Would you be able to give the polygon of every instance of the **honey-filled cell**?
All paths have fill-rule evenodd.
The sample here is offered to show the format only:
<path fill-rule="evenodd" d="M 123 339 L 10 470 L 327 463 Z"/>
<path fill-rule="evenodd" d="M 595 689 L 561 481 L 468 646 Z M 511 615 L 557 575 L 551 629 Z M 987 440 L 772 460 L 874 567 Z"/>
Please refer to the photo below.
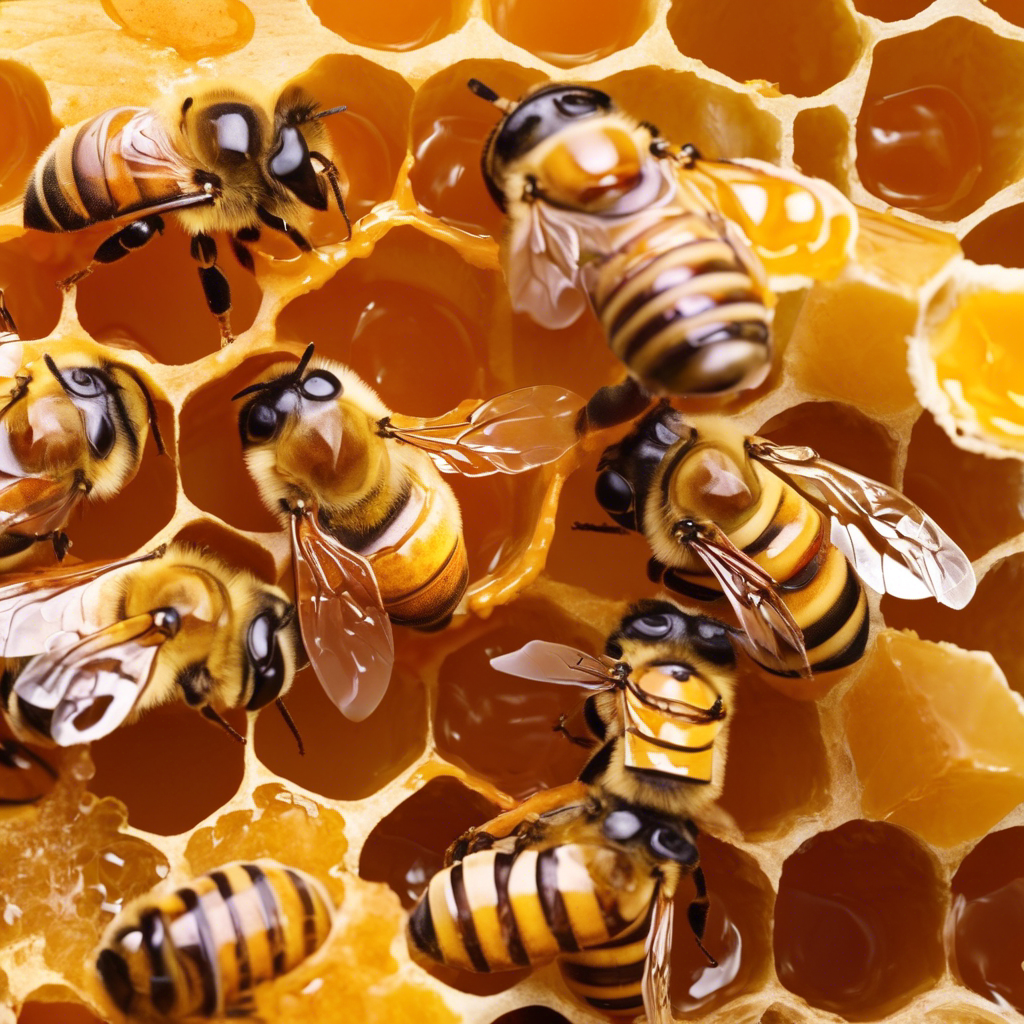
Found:
<path fill-rule="evenodd" d="M 952 880 L 953 906 L 951 915 L 952 931 L 952 968 L 962 984 L 1002 1007 L 1011 1007 L 1024 1014 L 1024 970 L 1020 967 L 1024 956 L 1024 872 L 1020 869 L 1024 859 L 1024 827 L 1013 827 L 985 836 L 964 860 Z"/>
<path fill-rule="evenodd" d="M 827 106 L 799 111 L 794 121 L 794 162 L 804 174 L 825 180 L 844 193 L 848 192 L 849 166 L 848 146 L 850 125 L 845 114 L 837 107 Z"/>
<path fill-rule="evenodd" d="M 931 5 L 934 0 L 854 0 L 854 5 L 858 12 L 878 19 L 885 22 L 894 22 L 908 19 L 913 17 Z"/>
<path fill-rule="evenodd" d="M 58 125 L 51 113 L 49 95 L 44 81 L 28 66 L 13 60 L 0 60 L 0 136 L 5 140 L 0 160 L 0 208 L 18 200 L 22 195 L 37 159 L 57 133 Z"/>
<path fill-rule="evenodd" d="M 544 60 L 563 68 L 569 68 L 601 59 L 617 51 L 633 45 L 653 21 L 654 5 L 650 0 L 628 3 L 617 3 L 612 0 L 604 0 L 583 10 L 572 0 L 487 0 L 486 13 L 489 21 L 500 35 Z"/>
<path fill-rule="evenodd" d="M 673 0 L 667 18 L 668 28 L 678 49 L 686 56 L 696 58 L 740 83 L 756 79 L 776 84 L 782 92 L 803 96 L 815 95 L 844 79 L 859 56 L 863 45 L 858 25 L 845 6 L 826 0 L 807 0 L 803 3 L 766 4 L 753 0 L 734 0 L 710 5 L 699 0 Z"/>
<path fill-rule="evenodd" d="M 713 968 L 696 944 L 685 910 L 693 896 L 692 881 L 684 875 L 677 890 L 671 956 L 671 996 L 674 1009 L 684 1019 L 703 1017 L 737 997 L 760 987 L 769 975 L 771 958 L 771 939 L 770 926 L 774 897 L 770 883 L 756 863 L 749 855 L 704 834 L 698 840 L 701 866 L 707 881 L 710 906 L 703 942 L 719 965 Z"/>
<path fill-rule="evenodd" d="M 1017 27 L 1024 27 L 1024 0 L 987 0 L 986 6 Z"/>
<path fill-rule="evenodd" d="M 1024 43 L 999 37 L 985 26 L 954 16 L 917 31 L 882 40 L 874 47 L 871 71 L 858 119 L 857 171 L 864 186 L 888 204 L 914 209 L 926 216 L 952 221 L 965 216 L 1018 176 L 1024 164 L 1021 154 L 1024 131 L 1020 110 L 1024 107 Z"/>
<path fill-rule="evenodd" d="M 255 24 L 252 12 L 242 0 L 190 0 L 188 6 L 162 0 L 102 0 L 103 10 L 129 35 L 155 45 L 172 47 L 186 60 L 196 60 L 228 54 L 244 47 L 252 38 Z"/>
<path fill-rule="evenodd" d="M 275 583 L 278 575 L 273 556 L 268 550 L 241 533 L 209 519 L 197 519 L 188 523 L 176 532 L 175 541 L 207 550 L 233 568 L 249 570 L 260 580 L 266 583 Z"/>
<path fill-rule="evenodd" d="M 464 231 L 498 237 L 504 224 L 504 216 L 487 189 L 481 169 L 481 156 L 487 139 L 502 115 L 496 108 L 475 95 L 466 87 L 470 78 L 477 78 L 503 96 L 517 99 L 528 87 L 543 79 L 540 73 L 501 61 L 465 60 L 446 68 L 430 78 L 417 92 L 412 107 L 410 145 L 415 160 L 408 176 L 416 201 L 426 212 Z"/>
<path fill-rule="evenodd" d="M 40 232 L 29 232 L 24 236 L 0 242 L 0 291 L 20 337 L 25 340 L 45 338 L 51 334 L 60 319 L 62 304 L 62 294 L 56 284 L 60 276 L 47 261 L 54 251 L 50 236 Z"/>
<path fill-rule="evenodd" d="M 965 257 L 979 264 L 999 264 L 1006 267 L 1024 268 L 1024 203 L 999 209 L 980 222 L 965 235 L 961 242 Z"/>
<path fill-rule="evenodd" d="M 784 863 L 776 902 L 773 937 L 776 972 L 783 985 L 815 1007 L 843 1015 L 849 1021 L 878 1020 L 909 1002 L 915 995 L 932 987 L 943 972 L 942 931 L 946 900 L 931 856 L 906 831 L 889 825 L 855 820 L 805 841 Z"/>
<path fill-rule="evenodd" d="M 454 249 L 408 226 L 391 229 L 367 258 L 351 261 L 320 289 L 291 301 L 277 317 L 278 340 L 302 344 L 315 343 L 317 356 L 340 361 L 355 371 L 391 409 L 407 415 L 438 416 L 470 397 L 485 397 L 503 390 L 486 370 L 485 346 L 495 289 L 503 286 L 499 276 L 470 266 Z"/>
<path fill-rule="evenodd" d="M 104 1024 L 81 1003 L 56 1001 L 29 1001 L 24 1003 L 17 1018 L 17 1024 Z"/>
<path fill-rule="evenodd" d="M 307 0 L 311 9 L 325 27 L 358 45 L 389 51 L 407 51 L 429 44 L 458 29 L 464 21 L 469 7 L 468 0 L 430 0 L 423 2 L 408 0 L 378 4 L 353 3 L 348 0 Z"/>
<path fill-rule="evenodd" d="M 490 1024 L 571 1024 L 563 1015 L 548 1007 L 536 1005 L 522 1007 L 508 1012 L 494 1019 Z"/>
<path fill-rule="evenodd" d="M 422 682 L 404 667 L 396 667 L 387 692 L 375 712 L 363 722 L 350 722 L 328 698 L 311 667 L 300 671 L 284 700 L 302 738 L 305 753 L 301 754 L 291 730 L 273 707 L 258 718 L 255 731 L 255 752 L 260 761 L 276 774 L 331 799 L 357 800 L 369 797 L 411 764 L 423 750 L 427 729 L 426 699 Z M 402 630 L 397 630 L 396 642 L 400 650 Z"/>

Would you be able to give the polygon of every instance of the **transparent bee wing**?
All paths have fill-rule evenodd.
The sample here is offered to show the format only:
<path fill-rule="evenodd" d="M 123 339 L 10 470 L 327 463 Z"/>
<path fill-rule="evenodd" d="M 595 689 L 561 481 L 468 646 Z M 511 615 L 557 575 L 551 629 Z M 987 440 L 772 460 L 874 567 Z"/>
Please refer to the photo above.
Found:
<path fill-rule="evenodd" d="M 427 452 L 441 471 L 475 477 L 497 473 L 516 474 L 556 461 L 577 443 L 576 421 L 586 401 L 573 393 L 558 387 L 544 385 L 517 390 L 480 403 L 464 403 L 451 412 L 432 420 L 415 420 L 394 415 L 388 422 L 388 434 Z"/>
<path fill-rule="evenodd" d="M 373 571 L 365 558 L 347 549 L 319 526 L 316 511 L 305 507 L 292 517 L 292 541 L 297 605 L 303 641 L 314 670 L 329 698 L 349 720 L 363 721 L 377 708 L 389 685 L 394 659 L 392 630 Z"/>
<path fill-rule="evenodd" d="M 529 642 L 518 650 L 489 659 L 491 666 L 498 671 L 522 678 L 551 683 L 573 685 L 594 689 L 602 689 L 615 682 L 616 678 L 612 673 L 613 662 L 609 659 L 600 659 L 568 646 L 551 642 L 534 640 Z"/>
<path fill-rule="evenodd" d="M 52 712 L 49 735 L 57 745 L 66 746 L 87 742 L 106 736 L 126 720 L 149 682 L 160 645 L 177 631 L 177 625 L 168 629 L 159 613 L 148 613 L 117 622 L 73 644 L 39 655 L 28 663 L 13 685 L 15 694 L 33 707 Z"/>
<path fill-rule="evenodd" d="M 103 626 L 95 617 L 98 592 L 113 575 L 136 563 L 163 556 L 165 548 L 161 546 L 151 553 L 116 562 L 41 570 L 23 576 L 0 588 L 0 657 L 11 658 L 28 657 L 70 645 Z"/>
<path fill-rule="evenodd" d="M 800 673 L 805 676 L 811 675 L 802 632 L 776 590 L 774 580 L 755 562 L 735 546 L 720 528 L 709 522 L 698 527 L 698 532 L 684 541 L 706 564 L 721 586 L 725 595 L 737 616 L 744 635 L 738 638 L 754 659 L 768 667 L 791 670 L 784 657 L 787 652 L 796 653 L 801 660 Z"/>
<path fill-rule="evenodd" d="M 67 523 L 74 508 L 85 495 L 85 490 L 71 482 L 58 483 L 44 477 L 13 477 L 0 475 L 0 531 L 13 531 L 29 536 L 44 536 L 62 528 Z"/>
<path fill-rule="evenodd" d="M 749 453 L 785 476 L 810 499 L 825 505 L 831 517 L 831 540 L 846 556 L 862 580 L 873 589 L 904 599 L 933 598 L 954 609 L 964 608 L 975 592 L 976 580 L 970 560 L 928 515 L 901 493 L 885 485 L 823 459 L 812 448 L 778 445 L 759 437 L 748 441 Z"/>
<path fill-rule="evenodd" d="M 829 183 L 766 162 L 752 159 L 717 161 L 698 159 L 695 163 L 681 167 L 679 177 L 698 189 L 712 207 L 741 228 L 770 275 L 796 275 L 827 280 L 837 275 L 853 253 L 858 224 L 855 206 Z"/>
<path fill-rule="evenodd" d="M 504 265 L 513 311 L 527 314 L 536 322 L 547 329 L 561 329 L 574 323 L 586 310 L 588 303 L 580 278 L 580 238 L 571 220 L 561 212 L 540 200 L 519 205 L 521 211 L 513 216 Z"/>
<path fill-rule="evenodd" d="M 672 1006 L 670 996 L 671 952 L 674 917 L 674 902 L 664 894 L 664 885 L 659 885 L 647 938 L 646 957 L 641 985 L 644 1007 L 648 1024 L 673 1024 Z"/>

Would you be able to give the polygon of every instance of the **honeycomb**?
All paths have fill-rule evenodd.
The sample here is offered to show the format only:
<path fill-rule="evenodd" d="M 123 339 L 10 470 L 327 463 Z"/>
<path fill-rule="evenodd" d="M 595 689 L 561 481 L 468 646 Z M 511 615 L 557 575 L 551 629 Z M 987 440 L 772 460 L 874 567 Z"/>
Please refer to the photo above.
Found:
<path fill-rule="evenodd" d="M 0 5 L 0 281 L 22 336 L 57 348 L 87 337 L 112 346 L 152 384 L 170 458 L 148 452 L 138 477 L 112 502 L 87 506 L 70 528 L 77 557 L 121 557 L 178 536 L 288 586 L 290 548 L 244 470 L 230 396 L 273 361 L 314 341 L 320 354 L 348 363 L 398 411 L 435 416 L 467 397 L 549 382 L 587 395 L 622 372 L 590 318 L 555 336 L 510 310 L 496 255 L 501 222 L 478 173 L 479 152 L 496 114 L 464 88 L 473 75 L 509 96 L 548 76 L 570 76 L 606 87 L 629 110 L 712 156 L 758 156 L 832 181 L 863 209 L 857 263 L 838 280 L 782 292 L 776 316 L 779 359 L 766 384 L 720 407 L 744 427 L 783 443 L 814 444 L 828 458 L 899 487 L 928 510 L 974 560 L 980 590 L 964 612 L 873 597 L 874 641 L 857 667 L 805 681 L 772 679 L 742 664 L 722 804 L 736 828 L 710 827 L 700 846 L 713 904 L 706 941 L 721 963 L 709 969 L 677 914 L 672 997 L 677 1018 L 719 1024 L 802 1024 L 840 1020 L 967 1024 L 1024 1019 L 1024 654 L 1017 639 L 1024 592 L 1024 349 L 1017 342 L 1024 302 L 1024 7 L 1022 0 L 643 0 L 395 0 L 371 5 L 348 0 L 11 0 Z M 558 466 L 521 477 L 453 481 L 464 511 L 472 581 L 462 612 L 440 635 L 396 629 L 397 670 L 381 709 L 358 726 L 338 716 L 308 668 L 298 675 L 289 703 L 308 750 L 302 758 L 278 715 L 228 717 L 250 740 L 241 748 L 183 706 L 162 709 L 92 745 L 51 755 L 61 777 L 35 806 L 0 811 L 0 1022 L 91 1024 L 112 1014 L 90 971 L 98 937 L 121 905 L 156 885 L 173 886 L 227 861 L 273 857 L 319 877 L 341 908 L 326 952 L 258 992 L 263 1021 L 560 1024 L 598 1020 L 571 1001 L 554 968 L 479 977 L 413 965 L 404 946 L 403 919 L 455 835 L 536 790 L 570 781 L 584 756 L 550 729 L 576 695 L 493 672 L 487 658 L 541 637 L 596 651 L 628 600 L 652 594 L 644 540 L 571 531 L 571 522 L 596 518 L 593 484 L 599 451 L 623 431 L 604 432 Z M 213 75 L 302 82 L 326 106 L 347 103 L 348 112 L 327 122 L 346 181 L 353 239 L 336 212 L 312 221 L 313 254 L 264 238 L 251 276 L 226 257 L 237 342 L 221 351 L 180 229 L 86 279 L 64 299 L 53 283 L 84 265 L 106 229 L 61 236 L 23 232 L 17 204 L 34 161 L 59 129 L 119 104 L 145 104 L 176 80 Z"/>

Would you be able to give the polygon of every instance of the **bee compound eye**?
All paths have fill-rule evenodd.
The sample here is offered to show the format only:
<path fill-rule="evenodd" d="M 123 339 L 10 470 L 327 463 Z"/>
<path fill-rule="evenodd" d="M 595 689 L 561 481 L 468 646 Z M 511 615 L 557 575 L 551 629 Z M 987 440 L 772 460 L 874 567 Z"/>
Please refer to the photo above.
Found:
<path fill-rule="evenodd" d="M 602 830 L 607 837 L 612 840 L 622 841 L 632 838 L 642 830 L 642 822 L 634 812 L 627 810 L 617 810 L 608 814 L 603 823 Z"/>
<path fill-rule="evenodd" d="M 628 480 L 615 470 L 606 470 L 599 475 L 595 487 L 595 494 L 600 505 L 606 510 L 613 513 L 627 513 L 633 508 L 634 494 L 633 489 Z"/>
<path fill-rule="evenodd" d="M 96 456 L 101 459 L 106 458 L 113 449 L 116 438 L 116 429 L 110 417 L 104 413 L 97 416 L 87 416 L 87 425 L 86 430 L 88 443 Z"/>
<path fill-rule="evenodd" d="M 604 105 L 599 102 L 599 96 L 588 90 L 573 90 L 562 94 L 555 97 L 555 105 L 564 116 L 571 118 L 584 117 L 597 111 Z"/>
<path fill-rule="evenodd" d="M 698 859 L 696 847 L 678 832 L 673 829 L 665 827 L 659 827 L 654 830 L 649 839 L 649 846 L 653 854 L 660 859 L 671 860 L 689 866 L 696 864 Z"/>
<path fill-rule="evenodd" d="M 251 406 L 247 416 L 246 427 L 249 438 L 256 441 L 266 441 L 273 437 L 278 427 L 279 415 L 277 410 L 265 401 L 257 401 Z"/>
<path fill-rule="evenodd" d="M 324 401 L 335 397 L 343 391 L 340 381 L 334 374 L 324 370 L 316 370 L 309 374 L 302 383 L 301 390 L 304 397 L 316 401 Z"/>
<path fill-rule="evenodd" d="M 258 710 L 277 698 L 280 694 L 284 684 L 286 672 L 284 657 L 278 638 L 279 623 L 271 612 L 263 612 L 255 617 L 250 625 L 246 642 L 248 660 L 253 673 L 253 690 L 246 707 L 249 711 Z"/>
<path fill-rule="evenodd" d="M 669 634 L 672 629 L 672 622 L 669 616 L 662 614 L 648 614 L 634 618 L 626 627 L 626 632 L 635 636 L 646 639 L 661 638 Z"/>
<path fill-rule="evenodd" d="M 308 151 L 298 130 L 293 127 L 287 126 L 282 129 L 280 139 L 280 146 L 270 162 L 269 167 L 273 176 L 280 178 L 295 172 L 307 156 Z"/>
<path fill-rule="evenodd" d="M 108 388 L 102 376 L 86 368 L 76 367 L 65 374 L 64 379 L 68 388 L 74 395 L 86 398 L 96 397 L 108 393 Z"/>
<path fill-rule="evenodd" d="M 242 113 L 232 111 L 223 114 L 213 119 L 217 143 L 220 151 L 240 155 L 248 154 L 250 143 L 250 134 L 248 122 Z"/>

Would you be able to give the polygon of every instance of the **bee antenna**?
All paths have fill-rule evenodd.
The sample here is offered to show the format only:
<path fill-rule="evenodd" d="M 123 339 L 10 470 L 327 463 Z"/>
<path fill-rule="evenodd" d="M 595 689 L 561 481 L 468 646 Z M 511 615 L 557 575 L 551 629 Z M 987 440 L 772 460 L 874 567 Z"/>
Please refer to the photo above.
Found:
<path fill-rule="evenodd" d="M 140 388 L 147 406 L 147 416 L 158 454 L 162 455 L 166 454 L 166 448 L 159 428 L 155 403 L 151 393 L 141 377 L 135 369 L 124 364 L 116 364 L 117 368 L 131 377 Z"/>
<path fill-rule="evenodd" d="M 278 698 L 275 703 L 286 724 L 292 733 L 297 743 L 300 756 L 304 756 L 305 752 L 304 745 L 298 729 L 294 721 L 282 699 Z"/>
<path fill-rule="evenodd" d="M 505 113 L 510 113 L 514 108 L 517 105 L 512 101 L 500 96 L 499 94 L 488 86 L 477 79 L 471 78 L 467 84 L 469 89 L 477 96 L 493 104 Z"/>
<path fill-rule="evenodd" d="M 245 737 L 236 730 L 209 705 L 204 705 L 201 710 L 201 714 L 210 721 L 220 726 L 234 739 L 243 745 L 247 742 Z"/>
<path fill-rule="evenodd" d="M 310 121 L 324 118 L 347 110 L 347 105 L 341 105 L 336 107 L 310 114 L 305 120 Z"/>
<path fill-rule="evenodd" d="M 61 386 L 65 392 L 69 392 L 68 386 L 63 376 L 49 353 L 44 353 L 43 358 L 47 367 Z"/>
<path fill-rule="evenodd" d="M 300 379 L 314 352 L 315 345 L 311 343 L 306 348 L 295 369 L 289 373 L 269 381 L 260 382 L 250 385 L 233 395 L 231 400 L 235 401 L 250 394 L 273 389 L 281 389 L 289 387 Z"/>

